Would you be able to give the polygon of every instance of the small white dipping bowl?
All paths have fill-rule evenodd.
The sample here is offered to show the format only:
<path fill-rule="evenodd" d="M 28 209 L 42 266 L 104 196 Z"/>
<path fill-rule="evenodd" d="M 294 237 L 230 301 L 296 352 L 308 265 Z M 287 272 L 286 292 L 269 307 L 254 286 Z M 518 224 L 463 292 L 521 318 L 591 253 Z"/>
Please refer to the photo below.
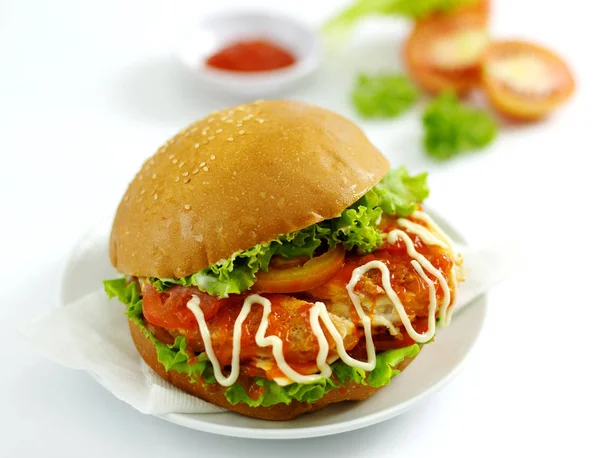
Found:
<path fill-rule="evenodd" d="M 271 13 L 250 12 L 224 13 L 208 16 L 200 20 L 181 42 L 177 52 L 182 62 L 189 68 L 210 88 L 234 95 L 248 98 L 265 96 L 282 92 L 312 74 L 317 68 L 321 59 L 321 43 L 317 34 L 308 26 L 292 18 Z M 217 69 L 206 65 L 206 59 L 230 44 L 251 39 L 264 39 L 279 45 L 288 50 L 294 55 L 296 62 L 292 65 L 281 69 L 259 72 L 238 72 Z"/>

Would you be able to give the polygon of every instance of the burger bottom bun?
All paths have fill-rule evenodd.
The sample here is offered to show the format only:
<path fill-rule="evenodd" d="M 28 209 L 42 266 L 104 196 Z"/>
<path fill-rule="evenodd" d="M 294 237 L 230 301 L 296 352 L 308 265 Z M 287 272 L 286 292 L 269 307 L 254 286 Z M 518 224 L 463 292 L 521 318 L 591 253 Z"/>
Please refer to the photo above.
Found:
<path fill-rule="evenodd" d="M 251 407 L 244 403 L 233 405 L 227 400 L 224 394 L 227 388 L 216 383 L 208 385 L 191 382 L 189 376 L 172 370 L 167 372 L 163 365 L 158 361 L 156 348 L 153 342 L 145 336 L 139 326 L 130 319 L 129 327 L 135 346 L 146 363 L 163 378 L 184 391 L 199 398 L 237 413 L 251 417 L 268 420 L 290 420 L 302 414 L 319 410 L 331 404 L 344 401 L 361 401 L 371 396 L 380 389 L 355 383 L 351 383 L 340 388 L 334 389 L 326 393 L 323 398 L 313 403 L 293 401 L 288 405 L 282 403 L 267 407 Z M 406 358 L 394 368 L 402 371 L 414 358 Z"/>

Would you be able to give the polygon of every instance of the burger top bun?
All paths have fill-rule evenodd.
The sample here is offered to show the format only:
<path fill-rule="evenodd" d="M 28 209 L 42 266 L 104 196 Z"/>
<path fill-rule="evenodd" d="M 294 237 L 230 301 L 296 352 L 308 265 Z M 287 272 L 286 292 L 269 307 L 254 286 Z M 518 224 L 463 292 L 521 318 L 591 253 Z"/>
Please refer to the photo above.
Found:
<path fill-rule="evenodd" d="M 118 208 L 113 225 L 110 243 L 111 263 L 123 274 L 144 277 L 185 277 L 228 257 L 234 253 L 324 220 L 339 216 L 344 209 L 356 201 L 378 182 L 389 169 L 389 162 L 368 140 L 362 130 L 350 121 L 330 111 L 298 101 L 264 101 L 239 106 L 214 113 L 179 132 L 146 161 L 128 188 Z"/>

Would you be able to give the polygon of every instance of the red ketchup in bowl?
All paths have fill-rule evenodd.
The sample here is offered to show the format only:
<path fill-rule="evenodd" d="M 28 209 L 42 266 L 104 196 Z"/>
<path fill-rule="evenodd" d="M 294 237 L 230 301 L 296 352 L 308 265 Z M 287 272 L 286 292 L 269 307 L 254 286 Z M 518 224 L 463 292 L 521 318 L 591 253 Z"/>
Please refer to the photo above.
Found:
<path fill-rule="evenodd" d="M 251 39 L 253 40 L 240 41 L 229 44 L 209 57 L 206 61 L 207 65 L 216 69 L 237 72 L 261 72 L 275 70 L 291 66 L 296 62 L 294 55 L 286 49 L 275 43 L 262 39 Z"/>

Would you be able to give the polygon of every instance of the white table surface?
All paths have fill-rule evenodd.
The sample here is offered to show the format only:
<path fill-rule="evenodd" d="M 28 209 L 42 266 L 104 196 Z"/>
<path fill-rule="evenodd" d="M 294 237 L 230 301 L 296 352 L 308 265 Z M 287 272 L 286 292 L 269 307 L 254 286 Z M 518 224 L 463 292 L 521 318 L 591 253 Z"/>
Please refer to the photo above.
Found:
<path fill-rule="evenodd" d="M 358 431 L 324 438 L 279 442 L 226 438 L 185 429 L 139 413 L 113 397 L 85 374 L 68 370 L 41 359 L 29 349 L 15 328 L 56 306 L 62 269 L 74 242 L 97 221 L 110 216 L 140 162 L 180 127 L 212 110 L 236 102 L 207 93 L 169 54 L 183 27 L 209 10 L 253 3 L 291 12 L 317 25 L 344 2 L 340 1 L 117 1 L 0 1 L 0 365 L 0 457 L 79 457 L 316 456 L 434 456 L 435 452 L 461 457 L 548 455 L 597 456 L 598 369 L 599 254 L 598 219 L 599 180 L 598 65 L 597 61 L 598 25 L 591 1 L 578 0 L 568 2 L 497 0 L 492 27 L 497 36 L 534 38 L 566 56 L 577 74 L 578 91 L 566 108 L 539 125 L 504 128 L 498 141 L 488 150 L 441 165 L 430 162 L 420 151 L 418 111 L 391 122 L 362 124 L 372 139 L 395 163 L 431 172 L 432 205 L 450 218 L 475 244 L 507 236 L 518 236 L 525 262 L 515 275 L 491 293 L 488 323 L 466 369 L 444 390 L 401 417 Z M 358 69 L 398 69 L 397 46 L 408 26 L 400 20 L 364 24 L 347 48 L 329 58 L 316 79 L 285 96 L 307 99 L 358 119 L 348 104 L 347 92 Z"/>

